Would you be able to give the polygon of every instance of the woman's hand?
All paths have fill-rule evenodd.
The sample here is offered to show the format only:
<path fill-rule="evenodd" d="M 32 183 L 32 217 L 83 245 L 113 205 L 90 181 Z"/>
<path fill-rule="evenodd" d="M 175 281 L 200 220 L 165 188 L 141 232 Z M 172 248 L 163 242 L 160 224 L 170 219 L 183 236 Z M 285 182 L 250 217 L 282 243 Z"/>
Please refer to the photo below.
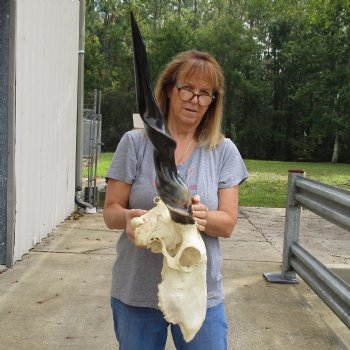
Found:
<path fill-rule="evenodd" d="M 239 185 L 228 188 L 218 189 L 218 209 L 209 211 L 206 205 L 202 204 L 198 195 L 195 195 L 192 199 L 192 209 L 194 218 L 198 225 L 198 231 L 204 231 L 208 236 L 217 237 L 229 238 L 232 234 L 235 225 L 237 220 L 238 212 L 238 197 Z"/>
<path fill-rule="evenodd" d="M 133 226 L 131 223 L 131 220 L 136 217 L 138 217 L 146 213 L 146 210 L 138 209 L 133 209 L 125 211 L 125 215 L 126 231 L 127 236 L 130 241 L 134 244 L 135 244 L 135 234 Z"/>
<path fill-rule="evenodd" d="M 200 197 L 199 195 L 195 195 L 192 199 L 192 210 L 194 219 L 197 225 L 197 229 L 200 231 L 205 231 L 207 223 L 208 213 L 208 207 L 200 202 Z"/>

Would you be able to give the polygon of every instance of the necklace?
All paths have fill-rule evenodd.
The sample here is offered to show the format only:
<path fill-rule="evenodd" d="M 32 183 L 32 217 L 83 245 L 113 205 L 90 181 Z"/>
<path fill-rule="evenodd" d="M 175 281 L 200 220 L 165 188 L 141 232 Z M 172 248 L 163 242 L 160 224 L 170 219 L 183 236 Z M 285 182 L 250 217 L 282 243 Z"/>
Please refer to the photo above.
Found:
<path fill-rule="evenodd" d="M 178 163 L 179 165 L 182 161 L 184 157 L 188 151 L 190 147 L 194 140 L 195 139 L 191 139 L 191 140 L 188 144 L 185 150 L 181 155 L 178 161 Z"/>

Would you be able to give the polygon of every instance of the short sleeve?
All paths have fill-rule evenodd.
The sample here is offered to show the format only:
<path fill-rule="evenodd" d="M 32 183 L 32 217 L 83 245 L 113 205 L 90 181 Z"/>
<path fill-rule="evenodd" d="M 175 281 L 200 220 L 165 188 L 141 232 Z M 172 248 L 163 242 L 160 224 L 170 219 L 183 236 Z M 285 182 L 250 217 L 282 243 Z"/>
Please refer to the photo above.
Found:
<path fill-rule="evenodd" d="M 136 176 L 137 168 L 138 154 L 143 135 L 140 131 L 138 132 L 129 131 L 124 134 L 121 139 L 114 154 L 112 161 L 106 176 L 107 180 L 112 179 L 118 180 L 126 183 L 131 184 L 134 182 Z"/>
<path fill-rule="evenodd" d="M 230 139 L 226 138 L 221 145 L 222 149 L 221 163 L 219 177 L 219 181 L 218 188 L 226 188 L 233 187 L 242 183 L 249 175 L 247 171 L 246 167 L 240 153 L 235 145 Z"/>

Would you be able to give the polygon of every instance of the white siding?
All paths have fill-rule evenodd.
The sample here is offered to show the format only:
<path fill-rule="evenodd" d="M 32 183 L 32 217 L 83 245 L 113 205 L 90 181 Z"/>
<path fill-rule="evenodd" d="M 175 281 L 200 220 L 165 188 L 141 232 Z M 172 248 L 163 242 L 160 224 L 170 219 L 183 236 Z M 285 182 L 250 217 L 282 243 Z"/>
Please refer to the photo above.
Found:
<path fill-rule="evenodd" d="M 16 94 L 15 167 L 16 205 L 14 261 L 19 259 L 37 243 L 55 229 L 74 209 L 77 91 L 79 20 L 79 0 L 17 0 L 16 37 Z"/>

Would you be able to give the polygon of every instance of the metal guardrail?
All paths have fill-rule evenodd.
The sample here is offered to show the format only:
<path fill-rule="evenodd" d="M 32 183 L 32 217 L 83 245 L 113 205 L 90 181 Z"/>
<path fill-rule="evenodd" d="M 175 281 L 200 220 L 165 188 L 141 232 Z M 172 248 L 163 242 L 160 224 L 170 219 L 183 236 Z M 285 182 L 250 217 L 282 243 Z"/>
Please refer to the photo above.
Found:
<path fill-rule="evenodd" d="M 296 279 L 296 272 L 331 309 L 342 321 L 350 329 L 350 286 L 342 279 L 320 262 L 299 244 L 299 234 L 301 214 L 302 207 L 307 209 L 350 232 L 350 192 L 336 187 L 331 186 L 306 178 L 302 170 L 290 170 L 288 180 L 288 192 L 286 210 L 282 267 L 281 273 L 264 273 L 264 276 L 268 282 L 273 283 L 295 284 L 299 282 Z"/>

